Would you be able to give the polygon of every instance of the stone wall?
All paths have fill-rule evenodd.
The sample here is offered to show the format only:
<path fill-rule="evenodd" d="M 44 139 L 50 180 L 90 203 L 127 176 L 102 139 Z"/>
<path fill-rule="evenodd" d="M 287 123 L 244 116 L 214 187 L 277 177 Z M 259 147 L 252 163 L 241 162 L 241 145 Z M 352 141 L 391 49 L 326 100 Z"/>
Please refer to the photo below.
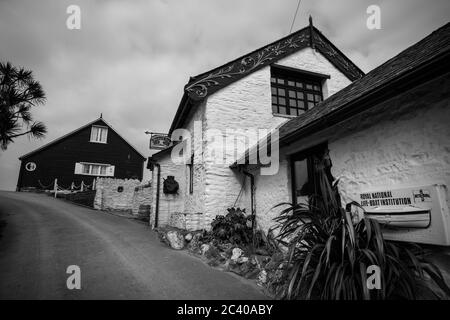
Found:
<path fill-rule="evenodd" d="M 94 201 L 94 208 L 100 210 L 105 210 L 124 211 L 129 213 L 138 214 L 140 204 L 147 205 L 151 204 L 151 189 L 148 184 L 142 185 L 139 180 L 131 179 L 99 178 L 98 177 L 96 187 L 96 193 Z M 122 192 L 119 192 L 119 188 L 121 188 Z"/>
<path fill-rule="evenodd" d="M 202 213 L 173 213 L 170 217 L 168 225 L 181 229 L 192 231 L 195 231 L 203 229 L 203 220 Z"/>
<path fill-rule="evenodd" d="M 134 189 L 135 190 L 132 201 L 132 213 L 135 215 L 145 215 L 149 216 L 152 211 L 152 196 L 151 183 L 146 183 L 148 184 L 140 185 Z"/>

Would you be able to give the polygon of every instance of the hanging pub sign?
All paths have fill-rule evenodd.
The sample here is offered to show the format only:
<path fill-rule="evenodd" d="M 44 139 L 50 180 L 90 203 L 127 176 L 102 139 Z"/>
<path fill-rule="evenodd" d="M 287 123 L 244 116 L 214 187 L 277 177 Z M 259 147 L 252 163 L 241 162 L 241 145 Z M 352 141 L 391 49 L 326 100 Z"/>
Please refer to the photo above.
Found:
<path fill-rule="evenodd" d="M 171 140 L 167 134 L 157 133 L 151 133 L 150 142 L 150 149 L 154 149 L 161 150 L 165 149 L 170 146 L 171 142 Z"/>
<path fill-rule="evenodd" d="M 399 188 L 371 191 L 364 191 L 359 194 L 359 203 L 363 207 L 365 217 L 376 220 L 382 225 L 384 237 L 389 240 L 405 241 L 434 244 L 443 245 L 450 245 L 450 222 L 449 209 L 447 205 L 446 194 L 446 187 L 442 185 L 430 185 L 426 186 Z"/>

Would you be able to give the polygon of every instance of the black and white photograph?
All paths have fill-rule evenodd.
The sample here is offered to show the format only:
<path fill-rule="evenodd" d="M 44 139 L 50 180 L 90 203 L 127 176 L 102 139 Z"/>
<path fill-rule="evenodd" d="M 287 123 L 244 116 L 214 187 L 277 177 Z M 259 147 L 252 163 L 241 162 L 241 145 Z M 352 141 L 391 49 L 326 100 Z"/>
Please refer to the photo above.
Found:
<path fill-rule="evenodd" d="M 0 0 L 0 300 L 159 300 L 146 306 L 176 319 L 275 319 L 282 311 L 333 300 L 450 301 L 450 2 L 446 0 L 138 0 Z"/>

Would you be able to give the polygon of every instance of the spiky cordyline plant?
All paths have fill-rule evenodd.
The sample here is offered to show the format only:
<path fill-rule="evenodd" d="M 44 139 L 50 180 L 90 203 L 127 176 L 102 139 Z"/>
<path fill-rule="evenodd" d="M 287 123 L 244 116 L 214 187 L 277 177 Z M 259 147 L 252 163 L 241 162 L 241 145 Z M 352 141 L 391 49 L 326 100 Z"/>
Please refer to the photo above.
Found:
<path fill-rule="evenodd" d="M 433 264 L 426 260 L 420 247 L 414 244 L 385 241 L 377 221 L 364 218 L 357 223 L 353 223 L 350 213 L 335 204 L 326 205 L 316 196 L 313 202 L 319 206 L 279 204 L 288 205 L 275 220 L 279 223 L 278 240 L 288 248 L 288 267 L 285 272 L 287 282 L 280 293 L 283 299 L 324 299 L 328 300 L 341 299 L 349 300 L 364 299 L 416 299 L 420 290 L 426 290 L 439 297 L 435 287 L 429 278 L 449 297 L 450 290 L 446 284 L 439 269 Z M 370 264 L 378 266 L 381 271 L 381 289 L 367 289 L 367 268 Z"/>

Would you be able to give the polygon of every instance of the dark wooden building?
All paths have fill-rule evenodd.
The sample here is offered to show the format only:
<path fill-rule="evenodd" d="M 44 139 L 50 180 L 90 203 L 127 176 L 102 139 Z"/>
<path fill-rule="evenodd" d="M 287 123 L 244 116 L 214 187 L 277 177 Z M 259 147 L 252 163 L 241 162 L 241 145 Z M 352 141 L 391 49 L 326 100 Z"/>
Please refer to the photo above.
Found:
<path fill-rule="evenodd" d="M 102 117 L 101 117 L 31 152 L 20 157 L 21 163 L 17 187 L 18 191 L 29 188 L 48 189 L 53 185 L 55 179 L 58 179 L 58 185 L 67 189 L 74 183 L 77 187 L 81 182 L 90 186 L 96 177 L 132 178 L 142 180 L 145 157 L 140 153 L 115 131 Z"/>

